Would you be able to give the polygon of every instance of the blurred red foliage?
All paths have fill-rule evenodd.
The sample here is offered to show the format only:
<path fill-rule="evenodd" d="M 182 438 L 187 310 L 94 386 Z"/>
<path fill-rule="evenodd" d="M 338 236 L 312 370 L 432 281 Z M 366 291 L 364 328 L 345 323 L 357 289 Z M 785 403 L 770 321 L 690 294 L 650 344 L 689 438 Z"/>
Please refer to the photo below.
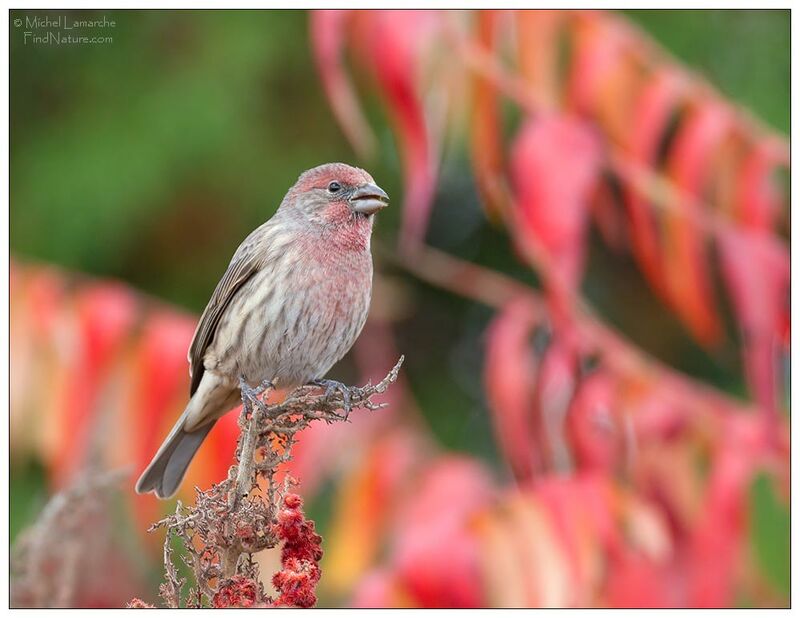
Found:
<path fill-rule="evenodd" d="M 359 142 L 373 141 L 348 74 L 345 50 L 350 48 L 354 68 L 364 69 L 385 105 L 404 161 L 406 192 L 398 261 L 427 281 L 499 309 L 488 333 L 485 366 L 486 388 L 498 439 L 518 484 L 504 516 L 474 513 L 481 531 L 493 538 L 477 562 L 494 564 L 485 573 L 482 599 L 462 595 L 459 586 L 476 591 L 466 570 L 446 591 L 430 594 L 405 579 L 392 561 L 365 581 L 360 604 L 639 605 L 728 606 L 753 572 L 740 566 L 746 555 L 746 490 L 757 472 L 766 470 L 779 483 L 786 483 L 788 440 L 781 358 L 787 351 L 789 265 L 785 197 L 775 184 L 775 173 L 788 167 L 788 144 L 685 69 L 617 14 L 595 11 L 336 11 L 311 15 L 312 39 L 320 74 L 343 126 L 359 116 Z M 717 346 L 724 335 L 711 270 L 719 268 L 742 333 L 741 345 L 753 406 L 729 397 L 650 358 L 600 321 L 580 291 L 590 218 L 615 251 L 626 244 L 654 290 L 702 346 Z M 534 268 L 543 284 L 542 295 L 510 279 L 424 246 L 425 230 L 433 199 L 428 187 L 447 132 L 467 131 L 477 185 L 491 220 L 504 225 L 521 258 Z M 451 556 L 447 576 L 473 564 L 475 553 L 462 548 L 454 521 L 426 544 L 425 583 L 439 581 L 438 556 Z M 402 557 L 435 524 L 426 520 L 396 551 Z M 543 346 L 533 342 L 542 332 L 550 338 Z M 324 43 L 336 39 L 335 54 Z"/>

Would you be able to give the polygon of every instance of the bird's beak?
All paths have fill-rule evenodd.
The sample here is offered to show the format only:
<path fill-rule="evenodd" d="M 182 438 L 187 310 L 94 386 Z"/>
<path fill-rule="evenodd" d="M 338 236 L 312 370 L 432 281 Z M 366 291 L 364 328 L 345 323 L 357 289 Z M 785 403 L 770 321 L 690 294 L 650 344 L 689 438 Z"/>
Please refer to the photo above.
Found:
<path fill-rule="evenodd" d="M 389 198 L 387 194 L 378 186 L 370 183 L 358 187 L 349 198 L 349 204 L 351 209 L 355 212 L 367 215 L 371 215 L 388 206 Z"/>

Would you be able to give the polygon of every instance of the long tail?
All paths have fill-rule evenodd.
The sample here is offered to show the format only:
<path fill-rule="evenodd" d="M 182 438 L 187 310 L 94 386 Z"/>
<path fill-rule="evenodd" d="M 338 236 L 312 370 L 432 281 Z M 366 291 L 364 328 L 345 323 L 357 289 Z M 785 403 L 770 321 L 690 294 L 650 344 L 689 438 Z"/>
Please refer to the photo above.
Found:
<path fill-rule="evenodd" d="M 181 416 L 136 484 L 136 492 L 140 494 L 154 491 L 157 497 L 164 499 L 174 495 L 185 475 L 187 469 L 196 452 L 215 423 L 216 419 L 190 432 L 184 430 L 189 408 Z"/>

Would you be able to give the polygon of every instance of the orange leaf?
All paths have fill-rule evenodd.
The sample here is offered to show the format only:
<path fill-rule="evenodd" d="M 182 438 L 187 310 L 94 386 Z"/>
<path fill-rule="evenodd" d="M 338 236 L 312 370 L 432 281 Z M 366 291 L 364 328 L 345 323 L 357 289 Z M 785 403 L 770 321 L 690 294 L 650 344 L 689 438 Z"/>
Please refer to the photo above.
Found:
<path fill-rule="evenodd" d="M 519 69 L 522 75 L 531 85 L 532 90 L 546 109 L 556 109 L 561 98 L 558 67 L 559 35 L 562 29 L 565 15 L 563 11 L 553 10 L 519 10 L 515 14 Z"/>
<path fill-rule="evenodd" d="M 655 166 L 660 142 L 666 130 L 673 111 L 679 102 L 682 91 L 682 78 L 669 68 L 658 72 L 643 90 L 636 105 L 631 119 L 629 135 L 625 148 L 632 160 L 647 169 Z M 655 219 L 646 198 L 635 188 L 629 185 L 625 189 L 625 203 L 628 213 L 633 252 L 648 281 L 662 297 L 668 298 L 664 277 L 661 250 Z"/>
<path fill-rule="evenodd" d="M 580 12 L 574 18 L 574 57 L 570 71 L 569 94 L 569 109 L 577 113 L 592 114 L 612 140 L 619 140 L 628 133 L 630 116 L 634 102 L 633 96 L 641 74 L 629 49 L 633 45 L 625 31 L 616 21 L 604 18 L 599 12 Z"/>
<path fill-rule="evenodd" d="M 346 475 L 338 488 L 330 530 L 327 536 L 329 548 L 322 566 L 328 574 L 321 584 L 336 595 L 352 589 L 376 559 L 387 527 L 402 491 L 414 477 L 414 469 L 421 446 L 409 432 L 395 431 L 374 442 Z"/>
<path fill-rule="evenodd" d="M 474 100 L 470 120 L 470 140 L 473 170 L 486 212 L 492 219 L 501 220 L 503 214 L 508 210 L 510 198 L 504 172 L 504 154 L 501 128 L 502 122 L 497 91 L 491 81 L 477 74 L 473 83 L 473 94 Z M 477 44 L 488 52 L 492 52 L 496 44 L 499 13 L 497 11 L 485 10 L 478 13 L 477 21 L 478 25 Z"/>
<path fill-rule="evenodd" d="M 698 341 L 705 345 L 711 345 L 720 338 L 720 328 L 712 292 L 712 286 L 709 275 L 704 233 L 685 210 L 694 207 L 694 203 L 685 200 L 663 215 L 665 231 L 665 252 L 664 261 L 666 278 L 671 300 L 678 314 Z M 697 198 L 702 197 L 705 183 L 712 172 L 711 165 L 714 153 L 730 126 L 730 117 L 726 108 L 714 101 L 706 101 L 694 109 L 683 122 L 670 152 L 667 164 L 670 178 L 685 195 Z"/>

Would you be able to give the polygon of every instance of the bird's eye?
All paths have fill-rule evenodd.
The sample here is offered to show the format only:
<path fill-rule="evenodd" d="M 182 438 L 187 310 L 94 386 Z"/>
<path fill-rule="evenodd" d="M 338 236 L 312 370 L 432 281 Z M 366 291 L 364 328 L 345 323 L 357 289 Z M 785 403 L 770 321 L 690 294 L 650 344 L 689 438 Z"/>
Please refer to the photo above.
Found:
<path fill-rule="evenodd" d="M 329 184 L 327 189 L 330 193 L 334 193 L 338 192 L 341 188 L 341 186 L 339 182 L 334 181 Z"/>

